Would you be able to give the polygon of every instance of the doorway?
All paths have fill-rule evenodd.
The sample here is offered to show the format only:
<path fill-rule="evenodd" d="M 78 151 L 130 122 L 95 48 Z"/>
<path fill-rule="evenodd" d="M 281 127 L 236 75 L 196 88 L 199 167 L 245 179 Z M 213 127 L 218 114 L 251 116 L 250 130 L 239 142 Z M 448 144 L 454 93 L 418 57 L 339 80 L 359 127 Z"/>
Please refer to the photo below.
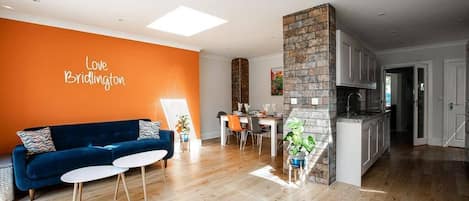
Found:
<path fill-rule="evenodd" d="M 403 67 L 401 68 L 389 69 L 385 71 L 386 73 L 386 79 L 388 82 L 386 88 L 386 107 L 391 110 L 391 129 L 392 133 L 391 140 L 394 144 L 413 144 L 413 118 L 414 114 L 413 105 L 414 96 L 413 91 L 414 74 L 413 67 Z"/>
<path fill-rule="evenodd" d="M 428 94 L 426 89 L 428 81 L 427 65 L 423 64 L 413 64 L 409 65 L 396 65 L 386 66 L 383 68 L 384 80 L 383 87 L 384 107 L 389 110 L 391 110 L 391 141 L 395 144 L 405 144 L 414 146 L 427 144 L 428 108 Z"/>
<path fill-rule="evenodd" d="M 453 60 L 446 60 L 444 68 L 444 129 L 443 146 L 459 147 L 461 148 L 465 147 L 465 125 L 466 119 L 465 115 L 466 79 L 466 65 L 464 59 L 457 59 Z"/>

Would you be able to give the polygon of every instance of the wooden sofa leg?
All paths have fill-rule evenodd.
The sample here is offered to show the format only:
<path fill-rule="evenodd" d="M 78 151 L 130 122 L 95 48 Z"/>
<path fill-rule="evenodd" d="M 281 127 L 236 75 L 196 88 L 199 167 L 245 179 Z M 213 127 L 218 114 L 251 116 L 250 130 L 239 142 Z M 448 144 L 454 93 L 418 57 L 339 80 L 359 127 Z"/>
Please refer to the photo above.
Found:
<path fill-rule="evenodd" d="M 166 169 L 167 165 L 167 160 L 168 159 L 164 160 L 164 166 Z"/>
<path fill-rule="evenodd" d="M 29 189 L 29 195 L 30 201 L 33 201 L 35 196 L 35 190 L 33 189 Z"/>

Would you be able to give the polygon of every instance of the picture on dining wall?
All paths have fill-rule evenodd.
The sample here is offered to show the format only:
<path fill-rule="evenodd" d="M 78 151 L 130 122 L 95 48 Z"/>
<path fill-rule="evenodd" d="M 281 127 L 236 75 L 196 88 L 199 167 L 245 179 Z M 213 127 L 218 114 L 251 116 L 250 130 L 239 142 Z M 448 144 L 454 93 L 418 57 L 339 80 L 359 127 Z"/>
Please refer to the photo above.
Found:
<path fill-rule="evenodd" d="M 271 95 L 274 96 L 282 96 L 283 94 L 283 68 L 281 67 L 271 68 Z"/>

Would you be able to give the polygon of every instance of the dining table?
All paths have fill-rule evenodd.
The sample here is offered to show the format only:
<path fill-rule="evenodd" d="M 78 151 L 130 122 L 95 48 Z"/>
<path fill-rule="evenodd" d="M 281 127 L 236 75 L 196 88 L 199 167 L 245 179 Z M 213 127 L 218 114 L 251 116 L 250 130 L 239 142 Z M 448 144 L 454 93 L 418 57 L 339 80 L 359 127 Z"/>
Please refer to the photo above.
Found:
<path fill-rule="evenodd" d="M 267 116 L 262 116 L 264 117 L 259 117 L 259 124 L 263 125 L 270 126 L 271 150 L 271 157 L 275 157 L 277 154 L 277 125 L 283 121 L 283 117 Z M 221 115 L 220 118 L 220 124 L 221 142 L 220 140 L 221 146 L 225 146 L 226 144 L 227 138 L 226 131 L 225 122 L 228 122 L 228 116 L 226 115 Z M 246 124 L 248 123 L 248 116 L 244 115 L 240 115 L 240 122 Z"/>

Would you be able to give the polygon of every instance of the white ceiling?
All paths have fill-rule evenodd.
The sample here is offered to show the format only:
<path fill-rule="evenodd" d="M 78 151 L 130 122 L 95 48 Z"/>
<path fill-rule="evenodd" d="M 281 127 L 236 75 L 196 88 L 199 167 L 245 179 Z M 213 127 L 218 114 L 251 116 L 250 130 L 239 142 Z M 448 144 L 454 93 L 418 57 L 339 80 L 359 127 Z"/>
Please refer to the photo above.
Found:
<path fill-rule="evenodd" d="M 0 4 L 11 6 L 14 10 L 0 8 L 0 16 L 27 15 L 44 19 L 52 19 L 71 23 L 103 28 L 111 31 L 176 43 L 188 47 L 199 48 L 206 52 L 229 57 L 253 57 L 282 52 L 282 16 L 326 2 L 328 0 L 165 0 L 39 0 L 39 2 L 31 0 L 0 0 Z M 336 9 L 337 19 L 339 23 L 338 27 L 347 30 L 367 43 L 376 50 L 381 50 L 402 47 L 458 40 L 469 39 L 469 0 L 329 0 Z M 179 36 L 146 28 L 147 24 L 181 5 L 185 6 L 217 16 L 229 22 L 213 29 L 189 37 Z M 378 16 L 379 12 L 384 12 L 384 16 Z"/>

